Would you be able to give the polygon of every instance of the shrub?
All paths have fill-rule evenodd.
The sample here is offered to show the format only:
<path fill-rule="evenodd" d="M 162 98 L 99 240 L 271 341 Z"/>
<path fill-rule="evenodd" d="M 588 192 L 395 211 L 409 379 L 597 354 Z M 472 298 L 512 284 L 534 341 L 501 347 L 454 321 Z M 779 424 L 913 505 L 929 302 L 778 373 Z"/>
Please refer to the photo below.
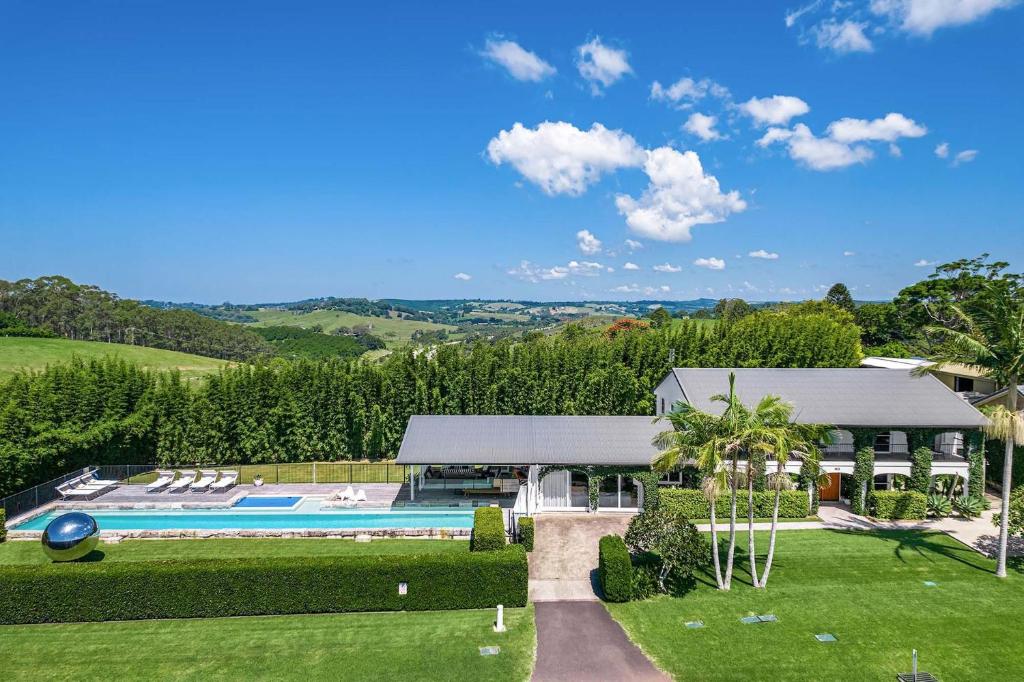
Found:
<path fill-rule="evenodd" d="M 6 538 L 7 534 L 5 523 L 5 510 L 0 509 L 0 543 L 4 542 Z"/>
<path fill-rule="evenodd" d="M 1008 530 L 1009 534 L 1017 536 L 1024 535 L 1024 488 L 1017 488 L 1012 491 L 1010 500 Z M 999 527 L 1001 523 L 1001 512 L 997 512 L 993 517 L 993 522 L 995 526 Z"/>
<path fill-rule="evenodd" d="M 501 509 L 497 507 L 480 507 L 475 510 L 473 529 L 471 539 L 471 551 L 490 551 L 503 548 L 506 544 L 506 538 L 503 515 Z"/>
<path fill-rule="evenodd" d="M 927 497 L 922 493 L 915 491 L 870 491 L 868 495 L 868 506 L 871 515 L 877 518 L 896 520 L 905 519 L 924 519 L 927 513 Z"/>
<path fill-rule="evenodd" d="M 520 541 L 524 548 L 528 552 L 532 552 L 534 548 L 535 528 L 534 518 L 530 517 L 525 517 L 520 519 L 518 524 Z"/>
<path fill-rule="evenodd" d="M 660 491 L 662 507 L 669 511 L 681 514 L 689 519 L 705 519 L 710 517 L 709 505 L 702 491 L 687 489 L 664 489 Z M 806 491 L 794 490 L 785 490 L 781 492 L 779 518 L 805 518 L 808 514 L 808 495 Z M 774 491 L 769 491 L 754 492 L 755 516 L 759 518 L 771 518 L 774 502 Z M 716 515 L 718 519 L 728 518 L 730 503 L 729 494 L 718 496 L 716 503 Z M 746 491 L 740 491 L 737 501 L 737 515 L 744 518 L 747 514 L 747 506 Z"/>
<path fill-rule="evenodd" d="M 608 535 L 601 538 L 599 542 L 599 558 L 598 573 L 601 587 L 605 600 L 613 602 L 624 602 L 629 601 L 633 590 L 633 569 L 631 559 L 623 538 L 617 535 Z"/>
<path fill-rule="evenodd" d="M 656 579 L 658 591 L 668 592 L 666 581 L 671 578 L 674 583 L 692 578 L 695 568 L 705 564 L 709 555 L 708 544 L 690 521 L 681 514 L 662 508 L 647 510 L 631 519 L 624 539 L 628 550 L 635 556 L 651 554 L 655 556 L 657 567 Z"/>
<path fill-rule="evenodd" d="M 938 494 L 930 494 L 927 498 L 927 508 L 928 514 L 940 518 L 948 516 L 952 510 L 952 505 L 950 501 L 946 496 Z"/>
<path fill-rule="evenodd" d="M 528 574 L 526 552 L 514 545 L 500 551 L 475 553 L 317 557 L 295 557 L 128 562 L 102 562 L 0 567 L 4 596 L 0 601 L 0 624 L 293 614 L 371 611 L 411 611 L 488 608 L 501 604 L 512 607 L 527 605 Z M 399 595 L 399 582 L 408 583 L 407 595 Z"/>
<path fill-rule="evenodd" d="M 978 517 L 988 507 L 987 503 L 983 498 L 972 495 L 962 495 L 954 499 L 953 505 L 957 512 L 962 516 L 968 519 L 972 519 Z"/>
<path fill-rule="evenodd" d="M 643 600 L 655 596 L 660 592 L 659 585 L 659 578 L 661 567 L 660 557 L 652 553 L 644 553 L 632 558 L 633 569 L 631 587 L 631 600 Z"/>

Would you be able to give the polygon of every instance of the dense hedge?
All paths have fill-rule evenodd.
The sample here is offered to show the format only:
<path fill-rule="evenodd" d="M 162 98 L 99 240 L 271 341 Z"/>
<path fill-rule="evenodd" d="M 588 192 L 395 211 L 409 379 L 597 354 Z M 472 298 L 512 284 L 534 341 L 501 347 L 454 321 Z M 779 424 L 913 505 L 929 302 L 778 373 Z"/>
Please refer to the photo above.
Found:
<path fill-rule="evenodd" d="M 520 542 L 527 552 L 532 552 L 534 548 L 535 530 L 535 523 L 533 517 L 525 517 L 519 520 L 519 532 Z"/>
<path fill-rule="evenodd" d="M 475 510 L 473 529 L 471 539 L 471 551 L 489 551 L 503 548 L 506 544 L 506 537 L 503 517 L 501 509 L 497 507 L 480 507 Z"/>
<path fill-rule="evenodd" d="M 707 519 L 710 515 L 709 505 L 702 491 L 689 489 L 675 489 L 669 488 L 660 490 L 661 505 L 664 509 L 680 513 L 690 519 Z M 779 514 L 779 518 L 805 518 L 808 514 L 808 495 L 806 491 L 794 490 L 781 491 Z M 754 515 L 759 518 L 768 518 L 772 516 L 774 497 L 774 491 L 760 491 L 754 493 Z M 718 519 L 728 518 L 730 511 L 730 499 L 728 495 L 720 495 L 716 501 L 716 515 Z M 748 509 L 746 491 L 741 491 L 737 501 L 737 517 L 746 517 Z"/>
<path fill-rule="evenodd" d="M 441 554 L 126 562 L 102 562 L 0 567 L 0 623 L 5 624 L 371 611 L 410 611 L 485 608 L 503 604 L 511 607 L 527 605 L 528 574 L 526 554 L 521 547 L 511 546 L 497 552 Z M 408 583 L 407 595 L 399 595 L 399 582 Z"/>
<path fill-rule="evenodd" d="M 633 588 L 633 569 L 630 555 L 622 537 L 617 535 L 608 535 L 601 538 L 599 542 L 599 562 L 598 569 L 600 583 L 605 600 L 613 602 L 625 602 L 631 599 Z"/>
<path fill-rule="evenodd" d="M 900 519 L 925 519 L 927 512 L 927 495 L 916 491 L 871 491 L 868 495 L 868 506 L 870 515 L 876 518 L 899 520 Z"/>
<path fill-rule="evenodd" d="M 4 542 L 7 535 L 7 531 L 5 525 L 6 520 L 5 517 L 5 511 L 2 509 L 0 509 L 0 543 Z"/>

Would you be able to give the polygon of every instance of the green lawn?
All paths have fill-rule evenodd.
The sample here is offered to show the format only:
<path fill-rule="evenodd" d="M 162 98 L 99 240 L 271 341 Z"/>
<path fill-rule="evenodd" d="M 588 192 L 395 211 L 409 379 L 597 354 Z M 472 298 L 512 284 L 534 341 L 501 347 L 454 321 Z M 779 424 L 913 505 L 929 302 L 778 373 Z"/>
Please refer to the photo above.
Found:
<path fill-rule="evenodd" d="M 94 559 L 105 561 L 139 561 L 169 559 L 272 557 L 299 556 L 332 556 L 362 554 L 393 554 L 469 552 L 468 542 L 459 540 L 414 540 L 392 539 L 375 540 L 369 543 L 358 543 L 353 540 L 313 538 L 293 539 L 268 538 L 264 539 L 241 538 L 231 539 L 128 540 L 117 544 L 100 543 Z M 37 541 L 8 541 L 0 545 L 0 564 L 43 564 L 49 562 Z"/>
<path fill-rule="evenodd" d="M 186 378 L 194 378 L 216 372 L 228 363 L 222 360 L 172 351 L 120 344 L 59 339 L 0 337 L 0 380 L 23 369 L 40 370 L 49 365 L 66 362 L 76 355 L 84 359 L 97 359 L 107 356 L 113 356 L 137 363 L 147 368 L 157 370 L 179 369 Z"/>
<path fill-rule="evenodd" d="M 1024 622 L 1024 575 L 1015 569 L 1005 581 L 994 577 L 994 563 L 943 534 L 906 531 L 851 533 L 832 531 L 787 531 L 779 533 L 776 563 L 766 591 L 751 589 L 744 556 L 738 559 L 739 580 L 730 593 L 718 592 L 705 580 L 682 598 L 661 597 L 643 602 L 608 605 L 609 610 L 644 651 L 678 679 L 893 680 L 896 673 L 911 670 L 911 649 L 918 648 L 921 668 L 942 680 L 1003 679 L 1010 670 L 1024 671 L 1024 648 L 1019 643 L 1019 625 Z M 741 616 L 774 613 L 779 622 L 749 625 L 739 623 Z M 813 635 L 831 632 L 839 641 L 820 644 Z M 685 621 L 703 620 L 704 629 L 685 629 Z M 757 533 L 760 551 L 767 548 L 767 533 Z M 746 535 L 742 534 L 737 545 L 745 547 Z M 934 581 L 938 586 L 926 587 L 923 581 Z"/>
<path fill-rule="evenodd" d="M 308 328 L 319 324 L 327 334 L 340 327 L 352 327 L 365 324 L 371 328 L 371 333 L 381 338 L 389 349 L 407 345 L 411 340 L 413 333 L 418 330 L 432 331 L 439 330 L 457 331 L 455 326 L 393 318 L 386 318 L 363 316 L 341 311 L 323 310 L 297 314 L 291 311 L 275 309 L 266 309 L 248 313 L 258 319 L 256 326 L 297 326 Z"/>
<path fill-rule="evenodd" d="M 124 622 L 0 627 L 0 657 L 5 682 L 16 680 L 202 679 L 345 680 L 527 680 L 531 670 L 536 638 L 532 608 L 506 610 L 507 633 L 493 633 L 494 610 L 380 613 Z M 500 655 L 480 657 L 480 646 L 501 646 Z"/>

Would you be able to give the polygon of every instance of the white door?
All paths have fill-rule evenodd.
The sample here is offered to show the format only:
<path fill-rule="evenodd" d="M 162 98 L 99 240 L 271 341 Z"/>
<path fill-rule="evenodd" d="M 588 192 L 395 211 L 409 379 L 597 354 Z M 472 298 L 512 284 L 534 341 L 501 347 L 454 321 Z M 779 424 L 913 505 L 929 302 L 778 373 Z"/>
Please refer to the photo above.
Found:
<path fill-rule="evenodd" d="M 555 508 L 564 508 L 569 506 L 569 480 L 570 472 L 566 471 L 552 471 L 542 479 L 541 484 L 542 503 L 543 507 L 548 509 Z"/>

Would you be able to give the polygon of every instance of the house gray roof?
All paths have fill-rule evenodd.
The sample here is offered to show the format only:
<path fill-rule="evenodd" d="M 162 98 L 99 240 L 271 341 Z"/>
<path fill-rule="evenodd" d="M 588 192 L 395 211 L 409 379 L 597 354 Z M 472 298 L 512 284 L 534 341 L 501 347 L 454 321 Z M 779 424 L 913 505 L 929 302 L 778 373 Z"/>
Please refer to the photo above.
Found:
<path fill-rule="evenodd" d="M 727 393 L 729 372 L 736 374 L 736 392 L 745 405 L 751 406 L 766 395 L 777 395 L 794 406 L 794 421 L 853 427 L 861 426 L 978 428 L 986 424 L 986 417 L 932 375 L 916 376 L 905 370 L 842 368 L 783 368 L 777 369 L 743 368 L 674 368 L 672 373 L 682 390 L 687 402 L 704 411 L 721 414 L 723 404 L 710 401 L 711 395 Z"/>
<path fill-rule="evenodd" d="M 667 424 L 657 424 L 648 416 L 432 416 L 414 415 L 410 419 L 397 459 L 398 464 L 499 464 L 518 465 L 533 464 L 626 465 L 647 466 L 659 451 L 651 443 L 655 436 L 669 428 Z"/>

